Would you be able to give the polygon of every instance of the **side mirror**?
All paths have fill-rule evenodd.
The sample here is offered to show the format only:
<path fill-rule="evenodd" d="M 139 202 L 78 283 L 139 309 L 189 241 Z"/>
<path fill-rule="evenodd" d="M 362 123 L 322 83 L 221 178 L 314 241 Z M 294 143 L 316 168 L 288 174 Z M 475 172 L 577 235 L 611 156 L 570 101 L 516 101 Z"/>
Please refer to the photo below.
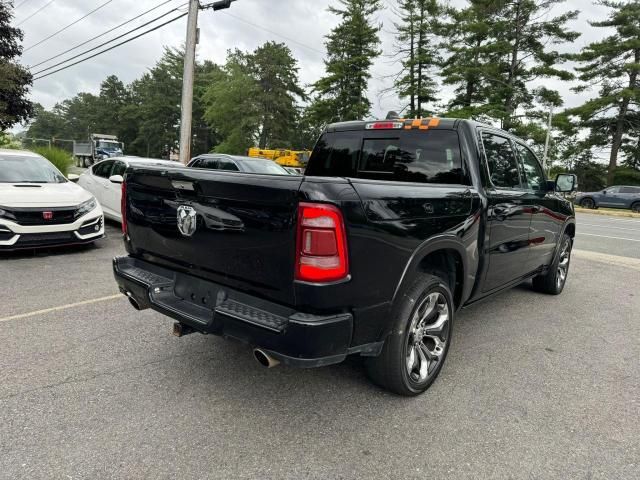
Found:
<path fill-rule="evenodd" d="M 111 175 L 113 176 L 109 177 L 109 181 L 116 184 L 122 184 L 124 180 L 123 176 L 119 175 Z"/>
<path fill-rule="evenodd" d="M 604 190 L 601 192 L 606 195 L 608 193 L 606 192 L 608 191 Z"/>
<path fill-rule="evenodd" d="M 72 182 L 78 182 L 79 178 L 79 175 L 71 173 L 67 175 L 67 179 Z"/>
<path fill-rule="evenodd" d="M 556 192 L 572 192 L 576 190 L 578 184 L 577 180 L 577 176 L 573 174 L 558 174 L 555 181 L 556 187 Z"/>

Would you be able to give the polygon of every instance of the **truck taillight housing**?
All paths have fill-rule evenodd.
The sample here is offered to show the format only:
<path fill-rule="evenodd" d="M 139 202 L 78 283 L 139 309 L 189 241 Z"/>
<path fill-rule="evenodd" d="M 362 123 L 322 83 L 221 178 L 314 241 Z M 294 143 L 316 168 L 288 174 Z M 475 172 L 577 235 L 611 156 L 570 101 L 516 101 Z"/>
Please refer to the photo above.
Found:
<path fill-rule="evenodd" d="M 126 189 L 126 181 L 123 181 L 121 185 L 121 209 L 122 223 L 121 221 L 122 232 L 125 236 L 127 233 L 127 227 L 126 204 L 127 200 Z"/>
<path fill-rule="evenodd" d="M 338 208 L 331 204 L 299 203 L 298 215 L 296 251 L 295 280 L 317 283 L 334 282 L 348 278 L 349 272 L 346 233 L 342 214 Z"/>

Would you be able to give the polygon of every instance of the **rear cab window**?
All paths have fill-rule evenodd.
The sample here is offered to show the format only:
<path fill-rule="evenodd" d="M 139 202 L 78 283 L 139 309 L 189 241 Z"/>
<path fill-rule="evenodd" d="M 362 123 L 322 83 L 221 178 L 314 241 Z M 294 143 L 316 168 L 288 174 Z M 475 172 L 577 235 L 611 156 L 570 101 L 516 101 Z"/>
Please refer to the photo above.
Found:
<path fill-rule="evenodd" d="M 316 176 L 346 177 L 405 182 L 452 184 L 469 184 L 469 180 L 464 172 L 458 131 L 451 129 L 405 130 L 360 130 L 325 133 L 318 142 L 304 175 Z"/>

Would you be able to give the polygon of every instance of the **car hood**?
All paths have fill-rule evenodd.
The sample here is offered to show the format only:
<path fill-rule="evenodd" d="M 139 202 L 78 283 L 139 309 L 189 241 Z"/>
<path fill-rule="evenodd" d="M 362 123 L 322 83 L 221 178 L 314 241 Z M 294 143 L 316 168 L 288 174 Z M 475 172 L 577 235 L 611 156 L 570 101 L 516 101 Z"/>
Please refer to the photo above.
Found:
<path fill-rule="evenodd" d="M 22 184 L 0 183 L 0 206 L 11 207 L 34 207 L 41 206 L 45 207 L 49 206 L 53 207 L 62 206 L 75 206 L 93 197 L 91 194 L 76 184 L 71 182 L 63 183 L 37 184 Z"/>

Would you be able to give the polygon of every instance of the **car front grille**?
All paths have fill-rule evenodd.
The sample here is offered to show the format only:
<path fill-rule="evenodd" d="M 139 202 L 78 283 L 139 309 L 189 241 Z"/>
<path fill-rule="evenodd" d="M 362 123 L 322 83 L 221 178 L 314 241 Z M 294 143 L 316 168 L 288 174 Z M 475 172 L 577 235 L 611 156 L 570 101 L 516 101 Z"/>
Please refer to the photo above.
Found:
<path fill-rule="evenodd" d="M 71 243 L 80 241 L 72 232 L 55 232 L 53 233 L 43 233 L 21 234 L 16 244 L 19 247 L 38 246 Z"/>
<path fill-rule="evenodd" d="M 77 219 L 76 208 L 64 207 L 66 208 L 14 208 L 10 209 L 2 208 L 13 216 L 8 218 L 20 225 L 27 226 L 54 225 L 73 223 Z M 48 214 L 44 212 L 51 212 L 51 219 L 44 218 Z"/>

